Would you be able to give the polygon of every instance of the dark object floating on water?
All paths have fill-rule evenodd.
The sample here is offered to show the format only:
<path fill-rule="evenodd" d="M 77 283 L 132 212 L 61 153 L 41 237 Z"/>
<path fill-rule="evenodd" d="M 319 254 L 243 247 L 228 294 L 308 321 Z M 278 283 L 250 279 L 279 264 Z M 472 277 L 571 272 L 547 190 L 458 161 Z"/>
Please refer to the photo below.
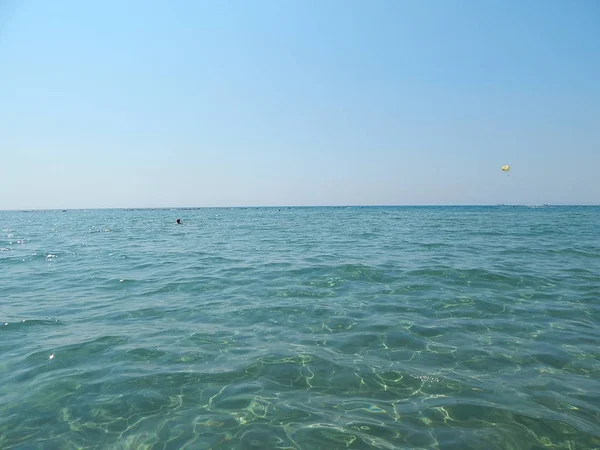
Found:
<path fill-rule="evenodd" d="M 181 224 L 181 219 L 177 218 L 176 221 L 177 224 Z"/>

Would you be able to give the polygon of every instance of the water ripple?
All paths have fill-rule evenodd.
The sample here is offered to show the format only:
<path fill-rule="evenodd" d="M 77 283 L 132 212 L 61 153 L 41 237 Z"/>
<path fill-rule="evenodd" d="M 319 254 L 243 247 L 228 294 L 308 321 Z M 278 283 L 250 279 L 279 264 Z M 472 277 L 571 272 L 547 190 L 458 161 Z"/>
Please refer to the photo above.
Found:
<path fill-rule="evenodd" d="M 281 208 L 0 212 L 0 253 L 3 300 L 0 311 L 0 449 L 78 448 L 229 449 L 391 449 L 402 448 L 569 449 L 600 448 L 600 249 L 598 237 L 599 208 Z M 183 216 L 184 226 L 173 225 L 175 216 Z"/>

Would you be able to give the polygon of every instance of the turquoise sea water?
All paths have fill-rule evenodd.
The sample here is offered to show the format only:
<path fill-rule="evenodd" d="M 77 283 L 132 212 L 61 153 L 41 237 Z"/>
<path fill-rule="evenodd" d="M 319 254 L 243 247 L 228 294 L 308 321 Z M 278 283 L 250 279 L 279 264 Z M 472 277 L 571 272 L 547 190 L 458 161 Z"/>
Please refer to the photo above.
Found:
<path fill-rule="evenodd" d="M 600 448 L 600 207 L 421 207 L 353 208 L 258 208 L 175 210 L 120 210 L 0 212 L 0 449 L 277 449 L 583 449 Z"/>

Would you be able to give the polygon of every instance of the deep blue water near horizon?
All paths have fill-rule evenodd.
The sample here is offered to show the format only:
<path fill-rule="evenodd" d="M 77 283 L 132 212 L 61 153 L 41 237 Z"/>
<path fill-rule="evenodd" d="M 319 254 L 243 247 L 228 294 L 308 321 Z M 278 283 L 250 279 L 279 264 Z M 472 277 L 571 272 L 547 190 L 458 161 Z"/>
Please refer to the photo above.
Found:
<path fill-rule="evenodd" d="M 600 207 L 384 207 L 252 208 L 32 211 L 0 211 L 0 449 L 423 449 L 600 449 Z"/>

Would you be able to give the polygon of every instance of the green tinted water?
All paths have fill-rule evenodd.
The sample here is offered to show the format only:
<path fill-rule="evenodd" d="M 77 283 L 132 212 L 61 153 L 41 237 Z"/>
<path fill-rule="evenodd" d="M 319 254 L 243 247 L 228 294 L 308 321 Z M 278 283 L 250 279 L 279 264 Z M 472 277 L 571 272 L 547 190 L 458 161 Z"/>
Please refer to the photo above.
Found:
<path fill-rule="evenodd" d="M 421 208 L 293 208 L 0 212 L 0 449 L 104 448 L 201 449 L 387 449 L 400 448 L 485 449 L 600 448 L 600 208 L 425 207 Z"/>

